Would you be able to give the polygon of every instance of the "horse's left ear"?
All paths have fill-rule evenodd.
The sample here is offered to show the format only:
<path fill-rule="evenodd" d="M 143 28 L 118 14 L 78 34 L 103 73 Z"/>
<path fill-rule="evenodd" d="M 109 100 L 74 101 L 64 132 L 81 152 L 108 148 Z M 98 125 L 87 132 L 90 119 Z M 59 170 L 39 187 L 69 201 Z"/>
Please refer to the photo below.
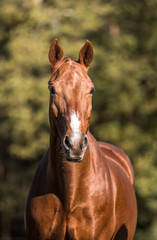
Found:
<path fill-rule="evenodd" d="M 92 61 L 93 57 L 93 47 L 90 41 L 88 39 L 85 44 L 80 51 L 79 56 L 79 58 L 78 62 L 79 62 L 86 67 L 87 70 Z"/>
<path fill-rule="evenodd" d="M 48 57 L 49 57 L 49 60 L 51 64 L 52 68 L 53 68 L 58 61 L 61 60 L 62 56 L 63 58 L 63 51 L 61 47 L 58 42 L 58 39 L 55 39 L 51 44 Z"/>

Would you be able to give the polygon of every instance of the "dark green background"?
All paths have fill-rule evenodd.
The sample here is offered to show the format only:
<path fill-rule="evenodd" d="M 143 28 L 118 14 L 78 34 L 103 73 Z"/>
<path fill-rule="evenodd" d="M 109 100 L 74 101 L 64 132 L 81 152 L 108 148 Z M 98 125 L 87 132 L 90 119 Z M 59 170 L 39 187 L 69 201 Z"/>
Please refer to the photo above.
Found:
<path fill-rule="evenodd" d="M 58 38 L 65 54 L 77 60 L 79 51 L 88 38 L 92 43 L 94 48 L 94 59 L 90 69 L 89 74 L 95 85 L 96 89 L 93 98 L 93 109 L 90 129 L 96 138 L 116 145 L 124 150 L 130 156 L 135 172 L 135 183 L 138 202 L 138 222 L 135 240 L 152 240 L 157 239 L 157 0 L 112 0 L 108 1 L 94 0 L 44 0 L 25 1 L 19 0 L 1 0 L 0 5 L 0 238 L 24 237 L 23 214 L 27 192 L 35 169 L 48 146 L 49 140 L 48 105 L 49 100 L 48 83 L 51 74 L 48 59 L 48 52 L 50 44 L 54 38 Z"/>

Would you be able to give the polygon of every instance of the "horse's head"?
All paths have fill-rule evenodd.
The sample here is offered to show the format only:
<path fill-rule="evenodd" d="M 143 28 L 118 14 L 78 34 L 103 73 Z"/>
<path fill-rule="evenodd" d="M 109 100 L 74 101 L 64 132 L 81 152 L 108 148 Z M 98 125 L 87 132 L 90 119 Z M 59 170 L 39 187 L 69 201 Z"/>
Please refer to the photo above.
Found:
<path fill-rule="evenodd" d="M 94 86 L 92 82 L 87 73 L 90 64 L 93 58 L 93 50 L 92 45 L 88 40 L 80 51 L 79 60 L 76 62 L 67 57 L 63 58 L 63 51 L 59 44 L 57 39 L 52 42 L 50 47 L 49 54 L 49 60 L 51 64 L 52 72 L 51 78 L 49 82 L 50 98 L 50 122 L 51 126 L 61 140 L 61 144 L 68 161 L 81 161 L 83 158 L 88 145 L 88 139 L 87 134 L 91 115 L 92 105 L 92 94 L 94 90 Z"/>

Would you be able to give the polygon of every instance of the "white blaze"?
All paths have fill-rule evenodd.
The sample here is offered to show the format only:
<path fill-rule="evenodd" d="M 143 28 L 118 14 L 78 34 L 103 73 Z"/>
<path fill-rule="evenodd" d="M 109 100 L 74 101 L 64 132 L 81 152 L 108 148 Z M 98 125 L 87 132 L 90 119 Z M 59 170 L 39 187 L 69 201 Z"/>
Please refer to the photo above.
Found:
<path fill-rule="evenodd" d="M 80 136 L 80 125 L 79 114 L 78 112 L 76 113 L 72 113 L 71 117 L 71 121 L 70 123 L 72 131 L 71 141 L 72 143 L 73 144 L 79 140 Z"/>

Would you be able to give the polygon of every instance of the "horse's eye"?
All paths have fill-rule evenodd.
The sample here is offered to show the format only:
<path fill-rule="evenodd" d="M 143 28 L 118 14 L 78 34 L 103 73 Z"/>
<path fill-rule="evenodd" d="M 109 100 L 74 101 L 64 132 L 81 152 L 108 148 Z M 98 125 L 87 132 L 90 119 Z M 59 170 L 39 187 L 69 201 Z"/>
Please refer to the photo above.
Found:
<path fill-rule="evenodd" d="M 93 86 L 90 90 L 89 94 L 93 94 L 93 93 L 95 90 Z"/>
<path fill-rule="evenodd" d="M 56 92 L 54 86 L 51 86 L 50 89 L 50 94 L 54 95 Z"/>

